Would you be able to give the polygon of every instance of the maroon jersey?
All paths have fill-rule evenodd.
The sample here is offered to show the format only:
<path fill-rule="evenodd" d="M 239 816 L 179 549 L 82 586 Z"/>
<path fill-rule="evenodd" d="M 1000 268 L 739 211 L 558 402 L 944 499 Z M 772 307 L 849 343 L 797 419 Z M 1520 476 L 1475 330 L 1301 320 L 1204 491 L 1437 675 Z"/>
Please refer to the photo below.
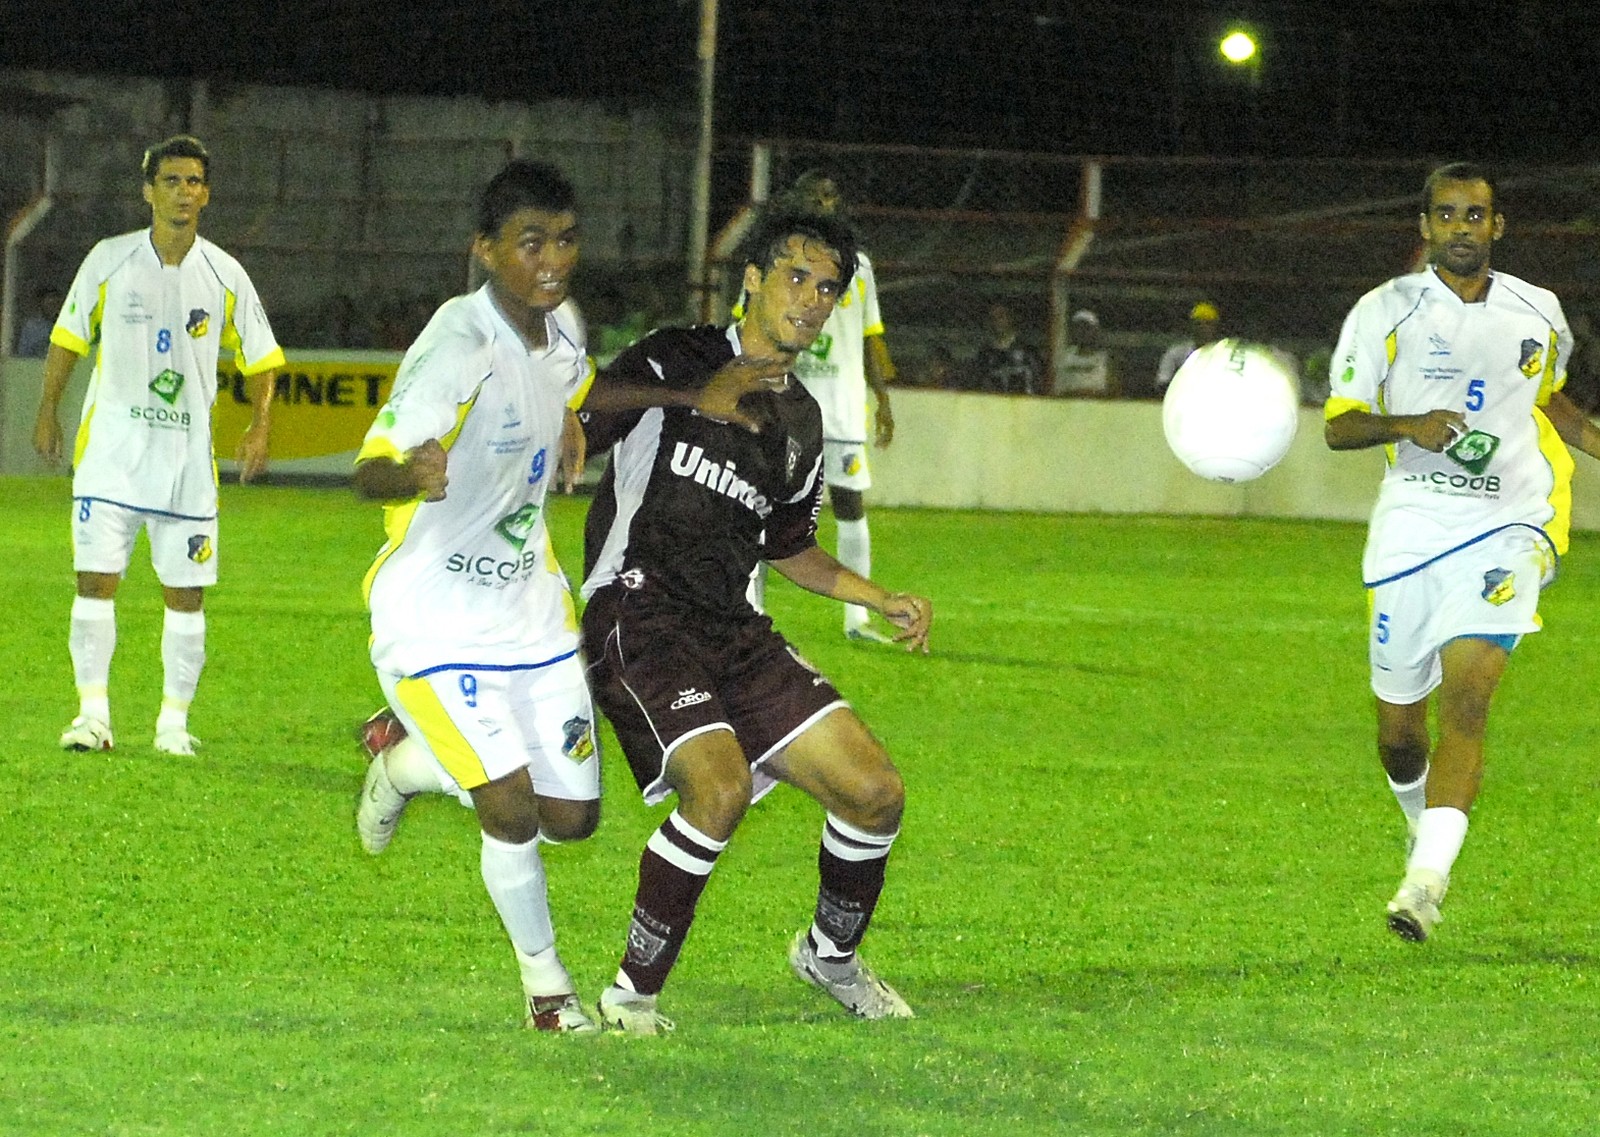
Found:
<path fill-rule="evenodd" d="M 805 388 L 792 378 L 787 389 L 746 395 L 740 407 L 763 423 L 758 433 L 710 419 L 688 408 L 656 408 L 619 415 L 582 415 L 591 453 L 616 444 L 585 525 L 585 598 L 613 582 L 724 617 L 753 614 L 745 592 L 758 560 L 782 560 L 814 546 L 822 493 L 822 425 L 819 407 Z M 702 326 L 656 331 L 616 358 L 605 376 L 623 382 L 696 390 L 736 355 L 736 331 Z"/>

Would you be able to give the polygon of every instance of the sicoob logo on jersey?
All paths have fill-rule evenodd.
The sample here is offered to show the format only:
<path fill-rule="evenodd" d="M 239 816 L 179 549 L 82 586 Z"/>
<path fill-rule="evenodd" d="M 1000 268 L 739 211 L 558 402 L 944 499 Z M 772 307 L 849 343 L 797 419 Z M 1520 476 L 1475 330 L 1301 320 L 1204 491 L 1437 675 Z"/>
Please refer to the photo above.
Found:
<path fill-rule="evenodd" d="M 198 564 L 202 564 L 208 561 L 214 555 L 210 539 L 208 535 L 201 534 L 190 536 L 187 540 L 187 555 L 190 560 Z"/>
<path fill-rule="evenodd" d="M 182 374 L 168 368 L 159 374 L 150 382 L 148 389 L 169 405 L 174 405 L 184 384 L 185 380 Z"/>
<path fill-rule="evenodd" d="M 195 309 L 190 311 L 185 326 L 185 330 L 191 337 L 196 339 L 203 338 L 207 333 L 209 325 L 209 313 L 202 309 Z"/>
<path fill-rule="evenodd" d="M 496 524 L 494 531 L 520 552 L 536 526 L 539 510 L 536 504 L 528 503 Z"/>
<path fill-rule="evenodd" d="M 574 717 L 563 724 L 564 739 L 562 751 L 565 756 L 577 763 L 582 763 L 595 753 L 591 721 L 581 717 Z"/>
<path fill-rule="evenodd" d="M 1482 474 L 1488 466 L 1501 440 L 1496 436 L 1480 430 L 1473 430 L 1468 432 L 1443 453 L 1473 474 Z"/>
<path fill-rule="evenodd" d="M 1520 342 L 1519 370 L 1528 378 L 1533 378 L 1539 375 L 1543 368 L 1543 346 L 1536 340 L 1529 338 Z"/>

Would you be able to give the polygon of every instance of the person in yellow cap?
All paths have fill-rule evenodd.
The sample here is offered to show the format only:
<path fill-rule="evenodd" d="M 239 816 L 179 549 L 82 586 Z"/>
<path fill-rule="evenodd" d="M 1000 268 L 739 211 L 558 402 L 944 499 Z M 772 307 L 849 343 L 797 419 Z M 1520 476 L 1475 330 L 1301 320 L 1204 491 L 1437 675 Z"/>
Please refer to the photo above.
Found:
<path fill-rule="evenodd" d="M 1159 363 L 1156 381 L 1157 393 L 1164 393 L 1178 369 L 1191 353 L 1200 347 L 1215 341 L 1221 337 L 1220 326 L 1220 311 L 1214 303 L 1203 300 L 1194 304 L 1189 313 L 1189 333 L 1187 338 L 1175 342 L 1167 348 Z"/>

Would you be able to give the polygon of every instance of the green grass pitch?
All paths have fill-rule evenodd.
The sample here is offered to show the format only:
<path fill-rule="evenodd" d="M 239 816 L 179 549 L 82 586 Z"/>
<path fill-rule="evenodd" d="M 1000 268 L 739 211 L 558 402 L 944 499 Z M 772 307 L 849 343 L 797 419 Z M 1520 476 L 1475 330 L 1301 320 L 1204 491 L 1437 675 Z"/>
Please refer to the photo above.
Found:
<path fill-rule="evenodd" d="M 158 759 L 148 746 L 160 692 L 159 601 L 142 542 L 119 602 L 114 756 L 62 754 L 55 739 L 75 707 L 65 643 L 71 581 L 64 479 L 0 481 L 6 742 L 0 780 L 0 1134 L 725 1135 L 1530 1135 L 1591 1134 L 1600 1129 L 1599 746 L 1595 727 L 1600 539 L 1581 535 L 1543 606 L 1548 630 L 1521 645 L 1495 704 L 1486 788 L 1435 941 L 1407 946 L 1385 932 L 1381 911 L 1402 870 L 1403 826 L 1375 763 L 1364 657 L 1359 525 L 1183 519 L 1026 516 L 879 510 L 872 517 L 879 579 L 935 598 L 934 655 L 922 659 L 842 639 L 835 606 L 777 582 L 770 603 L 790 638 L 844 690 L 894 754 L 908 781 L 908 815 L 866 954 L 918 1010 L 915 1022 L 855 1023 L 786 972 L 787 938 L 810 917 L 819 811 L 783 789 L 749 815 L 717 871 L 663 1005 L 680 1026 L 667 1040 L 549 1038 L 522 1032 L 515 965 L 479 880 L 473 815 L 445 799 L 418 802 L 382 858 L 361 853 L 351 823 L 362 767 L 351 729 L 381 698 L 366 659 L 359 580 L 381 537 L 378 512 L 339 490 L 224 487 L 222 584 L 208 597 L 209 659 L 191 721 L 206 747 L 197 759 Z M 641 844 L 663 812 L 642 806 L 617 754 L 610 755 L 602 827 L 591 841 L 546 852 L 560 947 L 589 1000 L 614 974 Z M 564 561 L 575 565 L 583 502 L 563 498 L 550 511 Z"/>

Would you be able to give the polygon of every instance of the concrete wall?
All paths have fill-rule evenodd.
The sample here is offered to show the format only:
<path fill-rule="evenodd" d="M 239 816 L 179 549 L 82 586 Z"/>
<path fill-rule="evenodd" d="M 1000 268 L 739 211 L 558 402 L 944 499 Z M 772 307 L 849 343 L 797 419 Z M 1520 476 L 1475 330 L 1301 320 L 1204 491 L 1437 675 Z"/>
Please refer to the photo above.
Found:
<path fill-rule="evenodd" d="M 890 448 L 871 451 L 872 505 L 1037 512 L 1138 513 L 1298 518 L 1362 521 L 1368 516 L 1382 472 L 1381 450 L 1333 454 L 1322 441 L 1320 410 L 1304 408 L 1294 445 L 1283 461 L 1258 481 L 1232 486 L 1208 482 L 1188 472 L 1169 452 L 1163 436 L 1160 404 L 1152 402 L 1030 399 L 955 392 L 902 389 L 895 394 L 896 437 Z M 46 470 L 32 451 L 31 437 L 42 376 L 42 361 L 15 359 L 0 363 L 0 474 L 38 474 Z M 1600 531 L 1600 462 L 1578 453 L 1574 498 L 1574 528 Z M 62 406 L 62 419 L 69 446 L 89 369 L 81 364 Z M 317 468 L 347 469 L 347 455 Z"/>
<path fill-rule="evenodd" d="M 0 86 L 56 100 L 62 108 L 45 117 L 0 107 L 0 214 L 9 215 L 41 189 L 46 136 L 54 137 L 60 155 L 57 205 L 23 246 L 19 298 L 25 308 L 39 285 L 65 286 L 95 240 L 149 224 L 149 212 L 141 197 L 138 164 L 144 147 L 180 130 L 201 136 L 213 155 L 213 196 L 201 230 L 245 263 L 286 347 L 316 346 L 330 298 L 342 293 L 369 308 L 403 298 L 438 300 L 464 287 L 477 196 L 488 177 L 514 155 L 551 160 L 573 180 L 583 214 L 585 265 L 596 272 L 682 260 L 686 254 L 693 138 L 669 109 L 617 112 L 598 102 L 491 103 L 471 98 L 380 97 L 346 91 L 106 77 L 0 69 Z"/>

